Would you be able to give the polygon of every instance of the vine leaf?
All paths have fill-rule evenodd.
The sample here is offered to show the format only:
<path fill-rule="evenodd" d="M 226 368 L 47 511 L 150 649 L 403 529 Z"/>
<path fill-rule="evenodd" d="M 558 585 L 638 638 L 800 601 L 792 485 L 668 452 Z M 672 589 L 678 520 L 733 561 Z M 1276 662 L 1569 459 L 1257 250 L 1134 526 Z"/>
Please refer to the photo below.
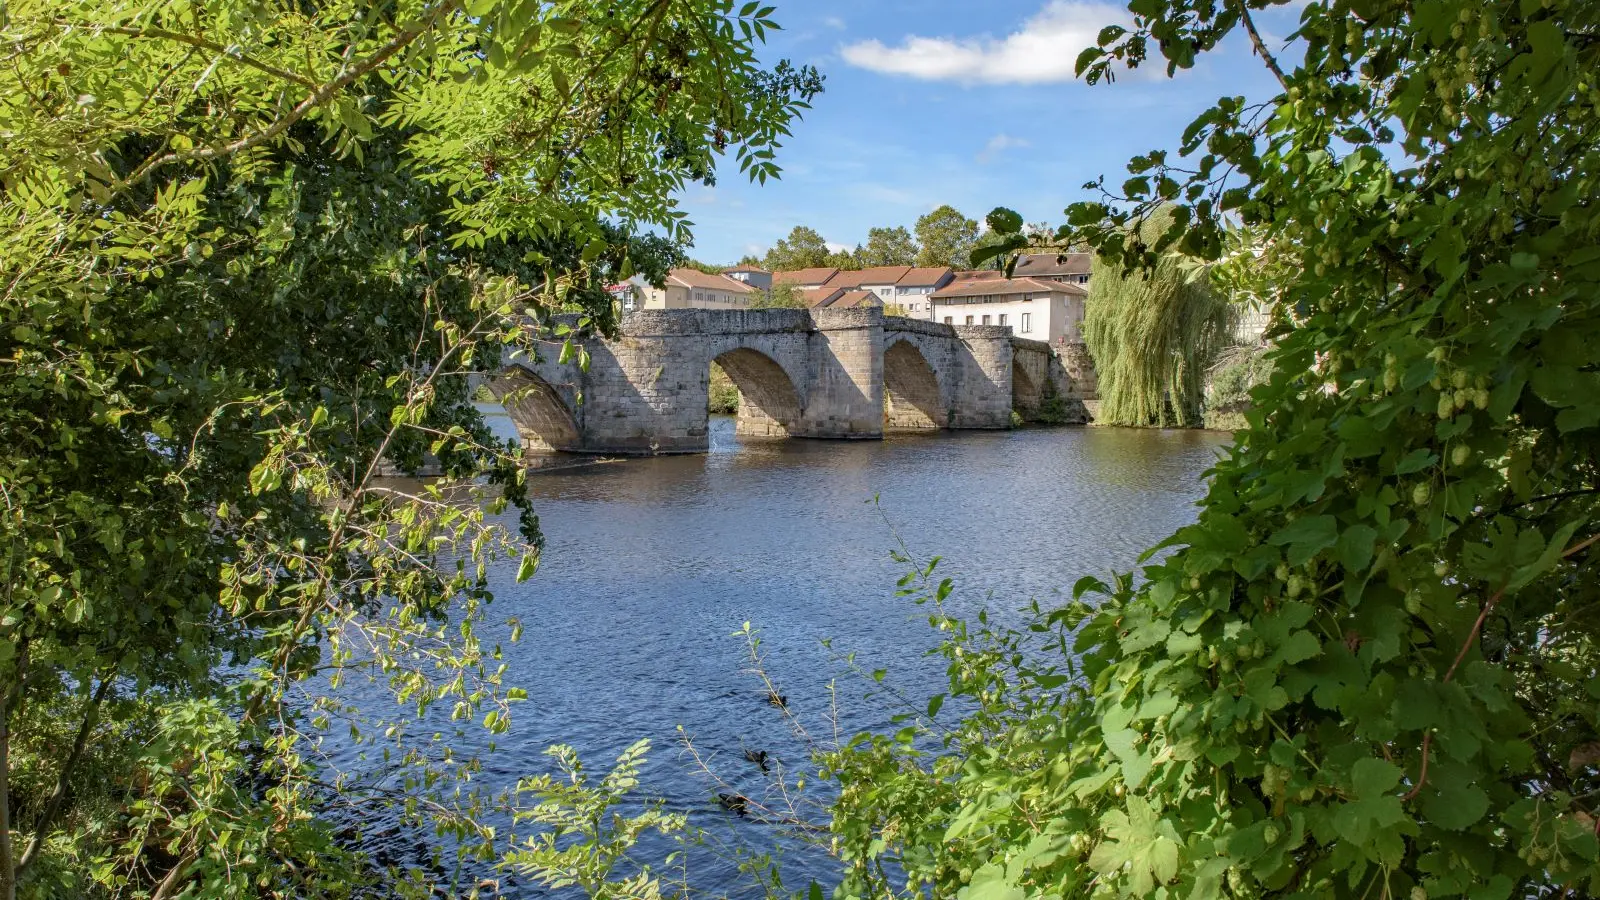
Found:
<path fill-rule="evenodd" d="M 1158 817 L 1148 802 L 1138 796 L 1129 796 L 1127 812 L 1114 809 L 1106 813 L 1101 820 L 1107 839 L 1094 849 L 1088 864 L 1097 871 L 1108 874 L 1127 864 L 1131 879 L 1130 886 L 1135 895 L 1147 895 L 1159 884 L 1165 884 L 1176 876 L 1179 865 L 1179 839 L 1171 823 Z"/>

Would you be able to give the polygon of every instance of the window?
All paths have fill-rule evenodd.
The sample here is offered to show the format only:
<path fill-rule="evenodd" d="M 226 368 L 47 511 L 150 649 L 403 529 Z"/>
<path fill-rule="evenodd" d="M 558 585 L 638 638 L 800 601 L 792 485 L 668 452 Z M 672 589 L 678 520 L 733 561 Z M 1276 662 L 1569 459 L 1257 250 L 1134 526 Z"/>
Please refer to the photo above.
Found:
<path fill-rule="evenodd" d="M 999 314 L 997 324 L 1004 326 L 1008 324 L 1008 314 Z"/>
<path fill-rule="evenodd" d="M 705 298 L 704 292 L 700 291 L 696 291 L 694 295 L 694 299 L 699 302 L 703 302 Z"/>
<path fill-rule="evenodd" d="M 1022 333 L 1031 333 L 1031 322 L 1032 314 L 1027 312 L 1021 313 L 1021 327 L 1020 329 Z"/>
<path fill-rule="evenodd" d="M 965 318 L 965 324 L 970 325 L 974 324 L 974 315 L 967 315 Z"/>
<path fill-rule="evenodd" d="M 945 316 L 943 320 L 944 324 L 952 324 L 952 316 Z"/>
<path fill-rule="evenodd" d="M 989 325 L 991 322 L 991 315 L 984 315 L 981 317 L 983 325 Z"/>

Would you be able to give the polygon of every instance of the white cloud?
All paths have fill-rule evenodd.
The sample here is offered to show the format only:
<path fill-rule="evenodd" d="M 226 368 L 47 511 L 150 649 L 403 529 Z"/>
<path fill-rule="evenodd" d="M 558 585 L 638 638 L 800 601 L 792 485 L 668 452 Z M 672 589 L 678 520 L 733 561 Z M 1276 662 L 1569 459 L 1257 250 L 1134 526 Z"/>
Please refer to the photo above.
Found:
<path fill-rule="evenodd" d="M 1026 148 L 1032 146 L 1030 141 L 1023 138 L 1014 137 L 1004 133 L 1000 133 L 991 138 L 977 155 L 976 159 L 981 164 L 987 164 L 991 162 L 1000 154 L 1008 149 Z"/>
<path fill-rule="evenodd" d="M 1051 0 L 1039 12 L 1025 22 L 1021 29 L 1002 37 L 930 37 L 908 35 L 899 46 L 888 47 L 876 38 L 844 46 L 840 51 L 847 62 L 869 70 L 927 80 L 995 84 L 1035 84 L 1075 80 L 1075 60 L 1083 49 L 1096 45 L 1100 29 L 1109 24 L 1131 25 L 1131 17 L 1123 6 L 1096 0 Z"/>
<path fill-rule="evenodd" d="M 829 16 L 823 19 L 823 24 L 827 27 L 836 30 L 846 30 L 847 26 L 844 20 L 836 16 Z"/>
<path fill-rule="evenodd" d="M 830 252 L 839 253 L 848 252 L 853 249 L 851 245 L 839 243 L 831 241 L 826 241 L 825 245 Z"/>

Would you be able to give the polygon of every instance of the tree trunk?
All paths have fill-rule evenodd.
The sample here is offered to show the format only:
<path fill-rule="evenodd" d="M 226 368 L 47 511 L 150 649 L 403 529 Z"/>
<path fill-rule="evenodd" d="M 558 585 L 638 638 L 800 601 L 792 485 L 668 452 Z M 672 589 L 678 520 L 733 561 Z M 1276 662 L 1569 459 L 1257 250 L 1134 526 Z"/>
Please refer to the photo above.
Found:
<path fill-rule="evenodd" d="M 63 763 L 53 790 L 33 827 L 34 834 L 15 867 L 16 877 L 20 878 L 35 860 L 63 803 L 68 790 L 70 777 L 85 748 L 88 739 L 98 721 L 99 713 L 113 681 L 108 673 L 91 696 L 87 698 L 87 708 L 70 753 Z"/>
<path fill-rule="evenodd" d="M 27 646 L 25 641 L 18 646 L 14 683 L 8 686 L 0 705 L 0 900 L 16 900 L 16 868 L 11 835 L 12 825 L 10 811 L 9 782 L 10 718 L 20 702 L 27 666 Z"/>

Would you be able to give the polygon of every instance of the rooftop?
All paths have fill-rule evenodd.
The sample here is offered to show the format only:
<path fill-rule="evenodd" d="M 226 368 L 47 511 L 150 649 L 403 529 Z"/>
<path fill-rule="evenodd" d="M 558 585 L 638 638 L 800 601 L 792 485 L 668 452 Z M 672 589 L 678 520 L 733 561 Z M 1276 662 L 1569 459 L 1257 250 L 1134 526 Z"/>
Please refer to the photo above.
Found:
<path fill-rule="evenodd" d="M 773 273 L 775 284 L 793 284 L 817 286 L 826 283 L 840 271 L 836 268 L 824 267 L 817 267 L 798 270 L 786 271 L 781 271 Z"/>
<path fill-rule="evenodd" d="M 1081 252 L 1070 252 L 1062 254 L 1048 253 L 1026 254 L 1020 257 L 1012 274 L 1019 277 L 1040 276 L 1085 275 L 1091 274 L 1092 254 Z"/>
<path fill-rule="evenodd" d="M 931 294 L 933 300 L 987 296 L 1004 296 L 1039 293 L 1054 293 L 1072 296 L 1087 296 L 1088 292 L 1081 286 L 1076 284 L 1045 281 L 1028 278 L 1012 278 L 995 277 L 991 278 L 977 278 L 957 281 Z"/>
<path fill-rule="evenodd" d="M 668 274 L 667 282 L 682 287 L 717 290 L 740 294 L 752 293 L 754 289 L 744 283 L 721 274 L 711 274 L 688 268 L 674 268 Z"/>

